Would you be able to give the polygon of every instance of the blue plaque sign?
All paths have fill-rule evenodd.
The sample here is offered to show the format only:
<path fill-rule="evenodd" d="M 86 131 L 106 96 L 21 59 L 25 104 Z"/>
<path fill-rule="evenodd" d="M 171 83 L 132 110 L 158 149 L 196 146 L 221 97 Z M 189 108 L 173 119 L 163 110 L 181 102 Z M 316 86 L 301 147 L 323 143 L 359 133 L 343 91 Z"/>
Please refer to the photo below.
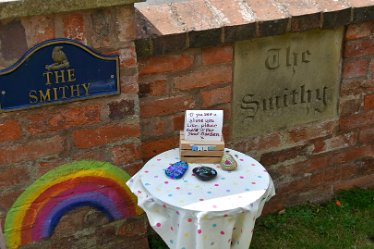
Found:
<path fill-rule="evenodd" d="M 46 41 L 35 46 L 26 52 L 26 54 L 10 67 L 0 71 L 0 112 L 29 108 L 51 104 L 86 99 L 116 94 L 120 94 L 119 81 L 119 60 L 117 55 L 105 56 L 97 53 L 88 47 L 82 44 L 72 40 L 62 38 Z"/>

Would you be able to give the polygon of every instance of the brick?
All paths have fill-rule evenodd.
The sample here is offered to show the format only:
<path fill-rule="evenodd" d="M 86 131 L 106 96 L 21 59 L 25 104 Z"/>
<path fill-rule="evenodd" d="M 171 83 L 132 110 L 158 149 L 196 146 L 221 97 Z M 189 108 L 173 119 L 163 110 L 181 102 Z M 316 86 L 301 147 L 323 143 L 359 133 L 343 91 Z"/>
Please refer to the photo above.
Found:
<path fill-rule="evenodd" d="M 120 226 L 119 226 L 117 232 L 116 230 L 116 235 L 120 236 L 121 237 L 128 237 L 141 236 L 146 234 L 147 232 L 147 224 L 146 219 L 142 218 L 144 217 L 140 217 L 138 218 L 132 218 L 125 220 L 127 221 Z"/>
<path fill-rule="evenodd" d="M 334 130 L 337 124 L 333 121 L 329 122 L 327 122 L 320 124 L 316 125 L 316 124 L 309 126 L 297 128 L 293 130 L 289 131 L 288 138 L 293 143 L 304 141 L 307 141 L 316 138 L 325 136 L 331 134 Z"/>
<path fill-rule="evenodd" d="M 230 103 L 232 99 L 232 89 L 231 85 L 222 88 L 212 89 L 214 90 L 209 90 L 201 92 L 202 104 L 203 108 L 211 107 L 220 104 Z"/>
<path fill-rule="evenodd" d="M 111 124 L 109 125 L 101 126 L 97 128 L 83 129 L 73 131 L 72 136 L 74 145 L 79 148 L 90 148 L 104 145 L 124 140 L 129 138 L 138 137 L 140 136 L 140 129 L 138 125 L 122 124 Z"/>
<path fill-rule="evenodd" d="M 183 130 L 184 128 L 184 117 L 185 119 L 184 113 L 180 114 L 179 114 L 173 117 L 173 130 L 176 131 Z"/>
<path fill-rule="evenodd" d="M 337 165 L 350 162 L 356 160 L 361 159 L 359 158 L 369 157 L 373 155 L 373 148 L 370 146 L 361 146 L 363 147 L 359 147 L 349 148 L 333 155 L 329 158 L 329 165 Z"/>
<path fill-rule="evenodd" d="M 352 22 L 355 23 L 360 23 L 373 20 L 374 13 L 374 9 L 373 2 L 370 0 L 362 1 L 364 0 L 350 0 L 352 4 L 353 7 L 355 7 L 355 2 L 356 2 L 360 3 L 357 5 L 360 5 L 361 3 L 366 2 L 366 5 L 362 5 L 364 6 L 362 7 L 353 8 L 353 13 Z"/>
<path fill-rule="evenodd" d="M 262 215 L 267 215 L 278 212 L 284 209 L 285 208 L 284 204 L 284 200 L 280 199 L 282 198 L 277 198 L 277 194 L 276 196 L 269 200 L 264 207 L 263 212 L 262 210 Z"/>
<path fill-rule="evenodd" d="M 291 31 L 302 31 L 315 28 L 319 28 L 321 24 L 321 15 L 319 10 L 316 4 L 309 2 L 305 1 L 301 2 L 296 0 L 281 0 L 277 1 L 279 6 L 282 6 L 283 11 L 291 16 Z"/>
<path fill-rule="evenodd" d="M 322 28 L 327 29 L 335 28 L 348 25 L 350 23 L 351 17 L 351 11 L 350 7 L 345 9 L 333 11 L 324 11 L 322 21 L 323 19 Z M 332 1 L 327 0 L 324 2 L 334 3 L 338 3 Z"/>
<path fill-rule="evenodd" d="M 368 176 L 363 176 L 356 178 L 352 178 L 345 180 L 347 181 L 342 181 L 336 184 L 335 185 L 334 187 L 336 191 L 342 190 L 345 189 L 350 189 L 356 187 L 363 187 L 367 188 L 370 187 L 374 187 L 374 182 L 373 180 L 374 176 L 372 175 L 366 175 Z"/>
<path fill-rule="evenodd" d="M 192 66 L 194 60 L 193 56 L 186 54 L 179 55 L 174 55 L 156 56 L 144 59 L 139 59 L 139 75 L 157 74 L 158 73 L 173 72 L 186 70 Z"/>
<path fill-rule="evenodd" d="M 99 106 L 95 105 L 89 105 L 85 106 L 68 108 L 65 108 L 57 113 L 50 113 L 49 115 L 45 116 L 38 114 L 32 115 L 28 117 L 28 121 L 27 129 L 29 133 L 33 135 L 38 134 L 49 132 L 57 131 L 71 128 L 84 125 L 94 124 L 100 121 L 100 113 Z"/>
<path fill-rule="evenodd" d="M 120 6 L 116 7 L 116 10 L 115 15 L 117 19 L 116 21 L 118 33 L 118 38 L 120 42 L 124 42 L 131 41 L 135 40 L 136 36 L 136 32 L 135 13 L 135 8 L 131 5 L 122 5 L 124 6 Z"/>
<path fill-rule="evenodd" d="M 343 81 L 341 86 L 340 95 L 341 97 L 355 95 L 360 96 L 364 93 L 372 93 L 374 90 L 374 79 L 370 80 L 358 80 L 352 79 L 354 80 Z"/>
<path fill-rule="evenodd" d="M 301 191 L 305 191 L 305 190 L 308 186 L 310 182 L 310 178 L 308 177 L 302 177 L 304 178 L 295 179 L 292 181 L 282 185 L 278 186 L 278 192 L 281 193 L 285 194 L 296 193 L 300 193 Z"/>
<path fill-rule="evenodd" d="M 140 102 L 140 109 L 141 117 L 144 118 L 151 117 L 160 116 L 177 113 L 189 109 L 194 108 L 195 102 L 192 97 L 186 96 L 173 96 L 175 97 L 166 98 L 155 100 L 148 100 Z"/>
<path fill-rule="evenodd" d="M 279 6 L 275 5 L 273 1 L 269 0 L 258 1 L 256 0 L 247 0 L 244 2 L 246 2 L 251 10 L 253 15 L 254 15 L 256 21 L 260 22 L 267 21 L 278 20 L 282 19 L 287 18 L 287 13 L 284 12 Z"/>
<path fill-rule="evenodd" d="M 352 40 L 364 38 L 369 38 L 372 33 L 373 27 L 373 22 L 365 22 L 367 23 L 353 24 L 349 25 L 347 28 L 345 35 L 345 39 L 348 40 Z"/>
<path fill-rule="evenodd" d="M 175 88 L 181 90 L 189 90 L 197 88 L 203 88 L 211 85 L 215 85 L 224 83 L 228 83 L 232 82 L 232 65 L 221 65 L 219 66 L 215 66 L 207 68 L 203 68 L 200 70 L 175 78 Z"/>
<path fill-rule="evenodd" d="M 140 58 L 146 57 L 154 55 L 153 47 L 153 43 L 152 39 L 148 38 L 143 38 L 145 39 L 138 39 L 134 41 L 136 50 L 137 57 Z"/>
<path fill-rule="evenodd" d="M 62 137 L 58 136 L 54 136 L 46 139 L 34 140 L 30 142 L 18 145 L 5 147 L 0 150 L 0 165 L 18 162 L 25 161 L 30 161 L 41 158 L 47 156 L 60 154 L 64 149 L 64 141 Z"/>
<path fill-rule="evenodd" d="M 369 62 L 367 59 L 363 59 L 359 60 L 352 61 L 348 62 L 346 60 L 343 64 L 343 66 L 342 75 L 344 79 L 349 79 L 357 77 L 365 77 L 367 74 Z"/>
<path fill-rule="evenodd" d="M 191 30 L 202 31 L 209 30 L 209 32 L 221 26 L 222 20 L 220 16 L 216 14 L 211 11 L 208 4 L 204 2 L 200 1 L 182 1 L 171 5 L 170 10 L 174 17 L 174 22 L 180 25 L 183 30 Z"/>
<path fill-rule="evenodd" d="M 85 211 L 81 214 L 84 215 L 83 221 L 83 225 L 86 226 L 102 226 L 109 222 L 105 214 L 99 210 L 93 209 L 89 209 L 91 210 L 83 210 Z"/>
<path fill-rule="evenodd" d="M 238 41 L 251 39 L 256 37 L 256 24 L 254 23 L 248 23 L 250 24 L 245 24 L 233 26 L 224 27 L 224 42 L 226 43 L 230 43 Z"/>
<path fill-rule="evenodd" d="M 41 42 L 46 40 L 55 38 L 55 27 L 54 20 L 53 16 L 33 16 L 31 17 L 27 17 L 22 19 L 22 23 L 25 28 L 26 36 L 29 46 L 34 45 Z"/>
<path fill-rule="evenodd" d="M 136 75 L 121 75 L 120 77 L 121 91 L 122 93 L 131 94 L 138 94 L 139 90 L 138 80 L 138 76 Z"/>
<path fill-rule="evenodd" d="M 4 142 L 13 141 L 17 140 L 17 139 L 21 138 L 22 134 L 22 132 L 20 124 L 15 120 L 8 120 L 0 123 L 0 135 L 1 133 L 0 139 L 0 143 Z"/>
<path fill-rule="evenodd" d="M 365 144 L 369 144 L 374 143 L 374 128 L 372 127 L 368 127 L 370 128 L 361 129 L 359 135 L 359 142 Z"/>
<path fill-rule="evenodd" d="M 224 139 L 224 141 L 230 141 L 231 137 L 231 127 L 228 125 L 224 125 L 222 130 L 222 134 Z"/>
<path fill-rule="evenodd" d="M 303 16 L 316 13 L 319 13 L 320 11 L 318 7 L 315 3 L 307 1 L 289 0 L 280 0 L 278 1 L 288 13 L 289 15 L 294 16 Z"/>
<path fill-rule="evenodd" d="M 16 20 L 9 22 L 5 24 L 0 24 L 0 52 L 5 60 L 12 60 L 19 59 L 26 51 L 28 47 L 27 44 L 25 30 L 20 21 Z"/>
<path fill-rule="evenodd" d="M 359 159 L 347 164 L 345 164 L 340 167 L 341 169 L 341 179 L 344 180 L 350 179 L 361 176 L 369 175 L 373 175 L 374 173 L 374 166 L 373 168 L 374 158 L 372 157 L 365 157 L 360 159 Z"/>
<path fill-rule="evenodd" d="M 279 133 L 271 133 L 264 136 L 258 136 L 243 140 L 243 141 L 236 142 L 234 145 L 234 149 L 241 151 L 250 153 L 251 151 L 262 150 L 268 150 L 272 148 L 275 148 L 279 146 L 281 142 Z"/>
<path fill-rule="evenodd" d="M 354 114 L 359 112 L 361 105 L 362 102 L 361 99 L 353 99 L 349 100 L 341 101 L 340 105 L 339 106 L 339 112 L 340 116 L 345 116 Z"/>
<path fill-rule="evenodd" d="M 80 41 L 85 43 L 86 38 L 85 38 L 84 17 L 82 14 L 78 13 L 69 13 L 71 14 L 66 14 L 62 16 L 63 25 L 64 31 L 64 36 L 70 39 L 72 39 Z"/>
<path fill-rule="evenodd" d="M 70 160 L 70 158 L 64 158 L 53 156 L 55 157 L 50 157 L 43 159 L 39 159 L 37 163 L 36 163 L 38 175 L 42 175 L 55 168 L 64 164 L 72 162 Z M 95 160 L 92 158 L 86 158 L 84 159 Z"/>
<path fill-rule="evenodd" d="M 253 22 L 255 21 L 254 16 L 249 12 L 251 11 L 248 6 L 246 10 L 246 3 L 243 2 L 235 4 L 227 4 L 227 2 L 219 0 L 213 0 L 208 2 L 208 6 L 213 14 L 216 20 L 220 26 L 228 26 L 226 25 L 234 26 L 239 25 L 244 23 Z"/>
<path fill-rule="evenodd" d="M 159 79 L 149 82 L 141 82 L 139 86 L 139 97 L 141 98 L 151 96 L 163 96 L 168 94 L 168 90 L 167 81 L 164 79 Z"/>
<path fill-rule="evenodd" d="M 349 0 L 349 4 L 350 3 L 352 7 L 357 8 L 363 7 L 367 7 L 372 5 L 372 0 Z"/>
<path fill-rule="evenodd" d="M 100 8 L 102 9 L 97 9 L 90 12 L 88 16 L 86 16 L 87 25 L 92 27 L 89 31 L 87 39 L 89 40 L 89 45 L 95 48 L 105 48 L 116 49 L 118 45 L 118 26 L 117 17 L 115 12 L 118 11 L 116 8 Z"/>
<path fill-rule="evenodd" d="M 320 28 L 321 24 L 322 17 L 321 13 L 317 12 L 315 13 L 299 16 L 292 16 L 291 21 L 291 31 L 294 32 L 299 32 L 307 30 Z"/>
<path fill-rule="evenodd" d="M 312 188 L 324 185 L 325 184 L 325 180 L 326 176 L 325 170 L 323 171 L 313 173 L 310 177 L 310 182 L 308 186 L 308 188 Z M 305 190 L 302 192 L 306 192 Z"/>
<path fill-rule="evenodd" d="M 137 11 L 135 12 L 137 24 L 143 27 L 136 32 L 141 33 L 137 36 L 141 38 L 147 37 L 151 37 L 157 34 L 167 35 L 174 34 L 183 33 L 184 29 L 183 25 L 178 25 L 178 20 L 176 20 L 176 15 L 174 11 L 175 6 L 170 6 L 166 4 L 160 4 L 155 8 L 151 8 L 147 5 L 139 6 L 136 7 Z"/>
<path fill-rule="evenodd" d="M 356 170 L 355 170 L 357 166 L 356 163 L 352 162 L 349 162 L 351 163 L 341 165 L 339 168 L 340 168 L 340 179 L 343 180 L 350 179 L 354 177 L 355 173 Z"/>
<path fill-rule="evenodd" d="M 130 176 L 134 176 L 144 165 L 143 161 L 139 162 L 138 162 L 127 165 L 125 165 L 124 169 Z"/>
<path fill-rule="evenodd" d="M 312 156 L 307 160 L 302 162 L 298 162 L 289 166 L 289 168 L 290 172 L 294 175 L 300 174 L 300 172 L 305 173 L 311 173 L 322 170 L 328 166 L 329 166 L 329 162 L 331 155 L 332 154 L 324 154 L 316 156 Z"/>
<path fill-rule="evenodd" d="M 113 120 L 117 120 L 122 119 L 135 114 L 135 105 L 134 100 L 126 99 L 124 99 L 118 102 L 112 102 L 108 104 L 109 108 L 109 118 Z"/>
<path fill-rule="evenodd" d="M 79 149 L 76 153 L 72 154 L 72 158 L 75 160 L 88 160 L 105 161 L 109 161 L 108 155 L 107 151 L 103 151 L 102 149 L 94 149 L 90 148 L 89 150 L 84 150 L 86 151 L 80 150 Z"/>
<path fill-rule="evenodd" d="M 301 156 L 306 156 L 308 153 L 308 146 L 299 146 L 279 151 L 272 152 L 266 153 L 262 155 L 260 160 L 261 164 L 266 165 L 271 165 L 275 164 L 289 160 L 294 159 Z"/>
<path fill-rule="evenodd" d="M 173 136 L 164 138 L 160 138 L 155 140 L 151 140 L 143 141 L 142 144 L 142 154 L 144 159 L 147 159 L 152 157 L 162 152 L 178 147 L 179 143 L 179 135 L 175 135 L 177 136 Z"/>
<path fill-rule="evenodd" d="M 357 40 L 347 41 L 345 44 L 343 56 L 346 58 L 360 57 L 365 56 L 374 55 L 374 39 L 361 39 Z"/>
<path fill-rule="evenodd" d="M 329 12 L 339 11 L 346 10 L 350 10 L 349 5 L 347 2 L 339 1 L 321 0 L 315 3 L 317 3 L 319 9 L 323 11 L 324 13 Z"/>
<path fill-rule="evenodd" d="M 285 19 L 274 20 L 262 21 L 258 22 L 258 33 L 257 35 L 261 37 L 269 36 L 273 36 L 283 34 L 287 32 L 289 32 L 289 25 L 290 19 L 288 18 L 283 18 Z"/>
<path fill-rule="evenodd" d="M 156 118 L 147 119 L 143 119 L 141 120 L 142 132 L 142 136 L 145 137 L 155 137 L 160 136 L 166 133 L 166 131 L 171 130 L 167 128 L 171 127 L 170 126 L 170 122 L 169 124 L 168 120 L 161 119 L 156 117 Z"/>
<path fill-rule="evenodd" d="M 355 129 L 367 126 L 374 124 L 374 111 L 370 111 L 370 112 L 359 113 L 351 115 L 352 116 L 347 116 L 340 118 L 339 123 L 339 129 L 343 131 Z"/>
<path fill-rule="evenodd" d="M 364 107 L 365 111 L 371 110 L 374 109 L 374 94 L 369 94 L 371 95 L 366 95 L 364 98 Z"/>
<path fill-rule="evenodd" d="M 11 166 L 0 171 L 0 187 L 15 186 L 13 185 L 23 184 L 30 180 L 29 172 L 28 171 L 26 167 L 17 167 Z"/>
<path fill-rule="evenodd" d="M 163 55 L 165 54 L 179 52 L 189 48 L 189 44 L 188 33 L 183 33 L 181 34 L 176 34 L 158 37 L 152 39 L 153 50 L 152 53 L 154 55 Z"/>
<path fill-rule="evenodd" d="M 120 64 L 121 68 L 125 68 L 127 67 L 136 65 L 137 60 L 136 59 L 136 53 L 135 48 L 134 46 L 130 46 L 119 50 L 118 53 L 120 61 Z"/>
<path fill-rule="evenodd" d="M 214 64 L 219 64 L 228 62 L 232 62 L 233 58 L 233 47 L 231 46 L 224 46 L 222 47 L 214 47 L 202 49 L 202 60 L 203 64 L 207 65 Z"/>
<path fill-rule="evenodd" d="M 324 173 L 324 177 L 323 179 L 324 183 L 326 183 L 331 184 L 331 183 L 339 181 L 341 178 L 341 169 L 340 164 L 339 166 L 335 166 L 325 169 Z"/>
<path fill-rule="evenodd" d="M 222 30 L 224 29 L 208 29 L 210 30 L 198 31 L 192 31 L 188 34 L 189 38 L 189 42 L 190 48 L 199 48 L 204 47 L 215 46 L 221 44 Z"/>
<path fill-rule="evenodd" d="M 319 146 L 315 146 L 313 153 L 323 153 L 341 149 L 354 146 L 356 144 L 357 140 L 357 134 L 355 133 L 350 132 L 350 133 L 345 134 L 330 138 L 323 140 L 321 145 Z"/>
<path fill-rule="evenodd" d="M 83 229 L 84 228 L 84 224 L 83 222 L 85 214 L 89 211 L 95 209 L 88 207 L 78 207 L 73 210 L 67 214 L 62 217 L 56 226 L 53 234 L 53 238 L 61 239 L 62 238 L 71 236 L 78 231 Z"/>
<path fill-rule="evenodd" d="M 139 160 L 141 159 L 141 152 L 140 145 L 136 144 L 122 144 L 124 145 L 119 145 L 114 147 L 111 149 L 112 155 L 112 161 L 117 165 L 129 164 Z"/>
<path fill-rule="evenodd" d="M 10 209 L 10 208 L 19 196 L 22 194 L 23 190 L 21 191 L 14 191 L 6 192 L 2 190 L 0 194 L 0 200 L 1 198 L 0 207 L 0 220 L 1 218 L 1 210 L 3 209 L 7 210 Z"/>

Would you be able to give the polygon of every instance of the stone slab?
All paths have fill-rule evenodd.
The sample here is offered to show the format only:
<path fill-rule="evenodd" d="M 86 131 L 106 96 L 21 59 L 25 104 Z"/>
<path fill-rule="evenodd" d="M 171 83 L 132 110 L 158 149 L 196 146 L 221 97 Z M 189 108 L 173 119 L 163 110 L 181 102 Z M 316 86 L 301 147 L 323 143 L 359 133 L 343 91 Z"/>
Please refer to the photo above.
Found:
<path fill-rule="evenodd" d="M 136 2 L 141 2 L 146 0 L 83 0 L 63 0 L 65 1 L 57 0 L 15 0 L 11 1 L 0 1 L 0 20 L 11 18 L 28 16 L 32 16 L 46 14 L 68 12 L 91 9 L 102 8 L 116 6 L 121 5 L 132 4 Z"/>
<path fill-rule="evenodd" d="M 316 30 L 300 33 L 291 33 L 279 36 L 268 37 L 238 42 L 235 45 L 235 58 L 233 100 L 233 123 L 232 134 L 234 138 L 257 135 L 315 121 L 326 120 L 337 116 L 337 109 L 341 62 L 341 48 L 343 37 L 343 28 L 331 30 Z"/>

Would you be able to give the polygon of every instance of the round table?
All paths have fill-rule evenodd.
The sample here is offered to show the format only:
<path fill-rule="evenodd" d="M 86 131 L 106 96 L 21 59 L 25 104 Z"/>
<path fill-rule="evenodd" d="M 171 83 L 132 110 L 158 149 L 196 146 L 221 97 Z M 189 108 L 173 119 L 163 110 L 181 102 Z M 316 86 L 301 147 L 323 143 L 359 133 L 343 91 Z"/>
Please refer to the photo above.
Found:
<path fill-rule="evenodd" d="M 221 169 L 219 164 L 190 164 L 188 169 L 182 178 L 177 180 L 168 178 L 163 171 L 171 164 L 180 161 L 179 149 L 173 149 L 158 155 L 147 162 L 142 169 L 127 182 L 130 189 L 138 198 L 138 205 L 144 209 L 151 225 L 171 249 L 216 249 L 237 248 L 248 249 L 251 241 L 255 220 L 260 216 L 264 203 L 275 194 L 274 186 L 271 177 L 261 164 L 249 156 L 231 149 L 225 149 L 224 153 L 230 154 L 237 160 L 238 168 L 233 171 L 225 171 Z M 208 166 L 214 168 L 218 173 L 217 177 L 209 181 L 201 181 L 193 174 L 192 169 L 198 166 Z"/>

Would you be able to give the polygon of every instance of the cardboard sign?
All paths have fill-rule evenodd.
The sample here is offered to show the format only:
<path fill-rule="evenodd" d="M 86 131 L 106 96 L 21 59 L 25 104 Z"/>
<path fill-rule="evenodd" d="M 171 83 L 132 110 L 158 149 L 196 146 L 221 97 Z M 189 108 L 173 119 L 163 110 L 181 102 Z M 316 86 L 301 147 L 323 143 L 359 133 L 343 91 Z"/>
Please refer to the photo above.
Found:
<path fill-rule="evenodd" d="M 223 117 L 223 110 L 187 110 L 185 114 L 185 118 L 184 129 L 185 140 L 202 141 L 221 141 L 222 137 Z"/>

